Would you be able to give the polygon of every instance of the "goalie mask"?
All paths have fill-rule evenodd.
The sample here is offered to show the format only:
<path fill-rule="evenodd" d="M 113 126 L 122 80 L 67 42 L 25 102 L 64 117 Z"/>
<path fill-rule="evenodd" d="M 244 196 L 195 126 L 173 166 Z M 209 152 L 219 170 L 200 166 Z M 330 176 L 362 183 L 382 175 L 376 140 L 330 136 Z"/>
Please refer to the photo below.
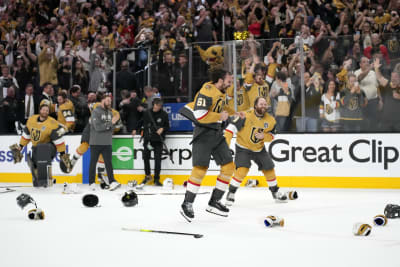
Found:
<path fill-rule="evenodd" d="M 387 204 L 385 208 L 384 213 L 387 218 L 400 218 L 400 207 L 399 205 L 391 204 Z"/>
<path fill-rule="evenodd" d="M 130 190 L 130 191 L 125 192 L 121 199 L 122 203 L 127 207 L 132 207 L 137 205 L 138 203 L 138 199 L 137 195 L 134 191 Z"/>

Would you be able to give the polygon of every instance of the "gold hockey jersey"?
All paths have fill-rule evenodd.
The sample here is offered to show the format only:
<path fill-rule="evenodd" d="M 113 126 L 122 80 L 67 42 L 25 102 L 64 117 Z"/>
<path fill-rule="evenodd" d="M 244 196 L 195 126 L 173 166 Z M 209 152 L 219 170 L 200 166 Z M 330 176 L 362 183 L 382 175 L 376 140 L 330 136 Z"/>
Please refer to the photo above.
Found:
<path fill-rule="evenodd" d="M 180 113 L 187 118 L 192 121 L 197 125 L 202 125 L 207 126 L 213 128 L 219 128 L 221 123 L 220 118 L 220 113 L 227 108 L 225 105 L 226 99 L 226 95 L 214 86 L 211 82 L 208 82 L 203 85 L 201 89 L 196 95 L 193 102 L 188 103 L 185 107 L 181 109 Z"/>
<path fill-rule="evenodd" d="M 271 106 L 269 94 L 269 85 L 264 81 L 262 85 L 259 84 L 255 82 L 253 77 L 254 73 L 247 73 L 245 77 L 244 86 L 246 88 L 250 107 L 254 106 L 255 99 L 260 96 L 263 97 L 267 100 L 267 104 L 269 107 Z"/>
<path fill-rule="evenodd" d="M 39 115 L 34 115 L 29 118 L 23 131 L 22 135 L 20 139 L 20 145 L 25 146 L 30 142 L 32 142 L 32 146 L 35 147 L 39 144 L 43 144 L 53 142 L 56 147 L 58 152 L 64 152 L 66 148 L 63 136 L 66 132 L 66 128 L 61 124 L 53 118 L 49 116 L 44 122 L 39 121 Z"/>
<path fill-rule="evenodd" d="M 236 98 L 237 106 L 237 112 L 246 111 L 252 106 L 250 106 L 248 97 L 247 92 L 244 87 L 241 87 L 237 92 L 237 100 Z M 235 106 L 234 97 L 234 87 L 232 86 L 228 88 L 227 93 L 228 106 L 230 111 L 230 115 L 233 114 Z"/>
<path fill-rule="evenodd" d="M 67 99 L 65 103 L 59 106 L 57 117 L 57 121 L 64 125 L 68 130 L 72 132 L 75 126 L 75 114 L 74 107 L 73 103 L 69 100 Z"/>
<path fill-rule="evenodd" d="M 252 151 L 257 152 L 262 150 L 264 146 L 264 142 L 269 142 L 273 140 L 273 135 L 275 131 L 275 126 L 276 122 L 274 118 L 270 114 L 266 113 L 263 117 L 256 116 L 254 109 L 245 112 L 245 118 L 235 117 L 225 130 L 225 135 L 228 145 L 235 133 L 237 136 L 236 144 L 241 147 Z M 255 134 L 259 132 L 264 132 L 264 139 L 262 140 L 255 137 Z"/>

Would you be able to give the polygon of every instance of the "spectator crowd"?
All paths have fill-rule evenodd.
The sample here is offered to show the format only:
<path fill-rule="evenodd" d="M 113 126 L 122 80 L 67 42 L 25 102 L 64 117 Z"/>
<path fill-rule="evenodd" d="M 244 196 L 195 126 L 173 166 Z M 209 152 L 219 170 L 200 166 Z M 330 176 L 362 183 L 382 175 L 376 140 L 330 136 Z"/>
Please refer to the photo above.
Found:
<path fill-rule="evenodd" d="M 112 92 L 114 84 L 116 88 L 116 102 L 125 126 L 123 133 L 136 132 L 143 109 L 157 96 L 162 96 L 165 102 L 190 102 L 205 80 L 209 64 L 201 59 L 196 44 L 205 50 L 216 45 L 223 46 L 225 60 L 230 56 L 224 42 L 240 38 L 237 42 L 238 74 L 237 89 L 239 106 L 248 100 L 249 89 L 246 85 L 246 79 L 260 71 L 268 88 L 266 95 L 270 104 L 270 112 L 276 117 L 280 131 L 353 131 L 400 131 L 400 76 L 400 34 L 400 0 L 318 0 L 299 1 L 285 0 L 58 0 L 0 0 L 0 134 L 16 134 L 25 123 L 28 117 L 36 113 L 40 102 L 45 99 L 54 105 L 53 116 L 57 119 L 59 107 L 69 101 L 74 105 L 72 109 L 75 125 L 70 130 L 78 133 L 82 131 L 90 116 L 90 105 L 96 102 L 96 92 Z M 304 79 L 305 113 L 302 118 L 301 99 L 302 80 Z M 301 77 L 301 63 L 304 59 L 304 76 Z M 232 91 L 227 101 L 232 106 L 233 96 Z M 225 67 L 231 68 L 231 64 L 226 63 Z M 249 102 L 246 108 L 253 107 Z"/>

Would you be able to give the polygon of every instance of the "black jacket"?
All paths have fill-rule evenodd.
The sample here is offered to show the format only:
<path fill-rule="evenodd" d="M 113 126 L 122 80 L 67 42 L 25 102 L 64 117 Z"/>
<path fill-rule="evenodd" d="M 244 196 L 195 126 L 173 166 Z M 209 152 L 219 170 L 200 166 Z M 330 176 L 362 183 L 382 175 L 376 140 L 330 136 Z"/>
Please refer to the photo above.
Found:
<path fill-rule="evenodd" d="M 130 103 L 122 106 L 122 110 L 121 115 L 124 123 L 125 123 L 128 133 L 132 132 L 132 130 L 138 130 L 139 124 L 139 122 L 142 116 L 142 112 L 138 112 L 137 108 L 142 105 L 139 99 L 137 97 L 135 98 L 130 100 Z"/>
<path fill-rule="evenodd" d="M 145 142 L 147 141 L 160 142 L 164 140 L 165 138 L 166 133 L 169 129 L 170 128 L 168 115 L 165 111 L 161 109 L 159 112 L 154 112 L 151 110 L 147 110 L 143 112 L 143 117 L 142 121 L 144 130 L 143 135 Z M 163 132 L 160 137 L 157 133 L 156 131 L 161 128 L 164 128 Z M 151 118 L 151 116 L 154 120 L 154 123 Z"/>

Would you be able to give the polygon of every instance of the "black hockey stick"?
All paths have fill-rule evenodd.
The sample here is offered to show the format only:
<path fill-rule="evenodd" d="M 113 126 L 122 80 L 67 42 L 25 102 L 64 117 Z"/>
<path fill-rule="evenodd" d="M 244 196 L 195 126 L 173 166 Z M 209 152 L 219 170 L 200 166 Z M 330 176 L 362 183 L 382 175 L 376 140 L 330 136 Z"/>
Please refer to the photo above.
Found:
<path fill-rule="evenodd" d="M 204 236 L 201 234 L 197 234 L 181 232 L 174 232 L 168 231 L 156 230 L 144 229 L 130 228 L 126 227 L 122 227 L 122 230 L 127 231 L 147 232 L 156 233 L 166 234 L 183 235 L 193 236 L 195 238 L 201 238 Z"/>
<path fill-rule="evenodd" d="M 0 194 L 5 193 L 15 192 L 17 190 L 12 189 L 5 187 L 7 188 L 0 188 L 3 189 L 7 190 L 5 191 L 1 191 L 0 189 Z"/>
<path fill-rule="evenodd" d="M 140 193 L 134 192 L 138 195 L 185 195 L 185 192 L 166 192 L 152 193 L 148 192 L 150 193 Z M 210 192 L 201 192 L 197 193 L 197 195 L 206 194 L 210 194 Z"/>

